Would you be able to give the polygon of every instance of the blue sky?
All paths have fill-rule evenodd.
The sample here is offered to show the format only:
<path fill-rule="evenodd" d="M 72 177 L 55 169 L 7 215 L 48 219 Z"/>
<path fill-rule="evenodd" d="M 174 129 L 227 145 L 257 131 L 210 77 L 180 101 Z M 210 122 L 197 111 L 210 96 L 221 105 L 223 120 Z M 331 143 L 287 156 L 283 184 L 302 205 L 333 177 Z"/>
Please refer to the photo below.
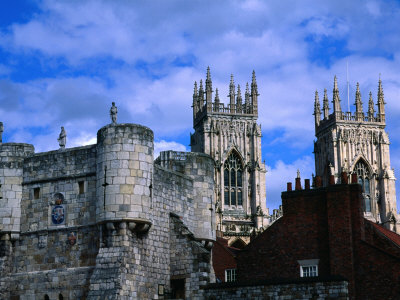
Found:
<path fill-rule="evenodd" d="M 157 151 L 169 149 L 189 150 L 189 133 L 193 131 L 191 105 L 194 81 L 205 80 L 206 66 L 210 66 L 214 89 L 218 87 L 221 95 L 227 95 L 230 73 L 234 74 L 235 82 L 244 86 L 251 78 L 252 69 L 256 71 L 260 97 L 259 119 L 263 133 L 262 152 L 268 168 L 267 181 L 267 207 L 277 208 L 280 203 L 280 192 L 285 189 L 286 182 L 295 180 L 296 170 L 300 168 L 303 178 L 310 178 L 314 169 L 313 150 L 314 133 L 313 104 L 315 89 L 322 95 L 324 87 L 328 89 L 330 100 L 335 73 L 338 77 L 343 109 L 347 109 L 346 62 L 349 66 L 350 104 L 354 103 L 355 85 L 359 81 L 364 104 L 368 99 L 369 90 L 376 97 L 379 74 L 381 74 L 387 105 L 387 128 L 391 142 L 392 168 L 400 170 L 400 31 L 400 2 L 394 1 L 160 1 L 0 1 L 0 121 L 4 122 L 3 142 L 25 142 L 34 144 L 37 152 L 56 149 L 60 126 L 64 126 L 68 134 L 67 148 L 94 143 L 97 130 L 109 122 L 108 111 L 112 101 L 116 102 L 119 109 L 118 121 L 145 124 L 154 130 Z M 396 185 L 399 196 L 400 185 Z"/>

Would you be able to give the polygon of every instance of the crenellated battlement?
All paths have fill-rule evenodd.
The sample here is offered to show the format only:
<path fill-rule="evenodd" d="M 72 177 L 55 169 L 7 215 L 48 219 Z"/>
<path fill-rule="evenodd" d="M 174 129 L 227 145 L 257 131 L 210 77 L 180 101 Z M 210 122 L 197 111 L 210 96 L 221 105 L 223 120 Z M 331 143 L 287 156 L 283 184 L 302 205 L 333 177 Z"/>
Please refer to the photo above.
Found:
<path fill-rule="evenodd" d="M 333 93 L 333 112 L 329 114 L 329 103 L 326 88 L 324 92 L 322 114 L 322 120 L 318 91 L 315 92 L 314 108 L 315 124 L 315 134 L 317 138 L 314 144 L 316 175 L 321 177 L 324 186 L 328 186 L 330 179 L 334 183 L 341 182 L 340 176 L 343 173 L 356 175 L 359 183 L 363 186 L 364 204 L 364 216 L 374 222 L 382 222 L 392 229 L 400 225 L 394 225 L 393 219 L 398 220 L 396 205 L 395 180 L 394 173 L 390 165 L 389 138 L 385 128 L 386 124 L 385 115 L 385 103 L 382 82 L 379 78 L 376 105 L 371 92 L 369 93 L 368 110 L 364 111 L 359 84 L 357 82 L 355 97 L 355 112 L 343 112 L 341 108 L 337 80 L 335 75 Z M 374 105 L 378 106 L 375 112 Z"/>
<path fill-rule="evenodd" d="M 253 70 L 251 86 L 250 90 L 247 82 L 244 94 L 244 104 L 243 101 L 242 94 L 240 85 L 235 86 L 233 75 L 231 77 L 228 96 L 230 100 L 228 104 L 221 103 L 219 96 L 218 87 L 215 91 L 215 97 L 213 102 L 212 97 L 213 92 L 212 87 L 212 83 L 210 69 L 208 66 L 205 84 L 205 91 L 203 87 L 203 82 L 201 79 L 200 81 L 199 89 L 196 82 L 194 83 L 193 104 L 193 124 L 195 125 L 207 115 L 232 115 L 258 117 L 258 90 L 255 73 Z"/>
<path fill-rule="evenodd" d="M 334 124 L 345 122 L 348 124 L 353 123 L 362 123 L 366 125 L 370 124 L 376 126 L 385 127 L 385 108 L 384 95 L 381 81 L 379 78 L 377 98 L 378 98 L 376 105 L 379 109 L 375 112 L 372 92 L 369 93 L 368 109 L 364 113 L 359 83 L 357 83 L 355 98 L 355 104 L 356 110 L 354 113 L 350 112 L 343 112 L 341 108 L 337 80 L 336 76 L 334 77 L 333 100 L 332 99 L 333 107 L 333 113 L 329 114 L 329 102 L 326 89 L 324 89 L 323 105 L 323 109 L 321 113 L 318 91 L 315 92 L 314 109 L 316 135 Z M 321 120 L 321 114 L 322 113 L 323 117 Z"/>
<path fill-rule="evenodd" d="M 211 280 L 212 272 L 210 263 L 212 243 L 215 239 L 214 184 L 214 160 L 207 155 L 199 153 L 169 153 L 162 167 L 154 163 L 154 135 L 152 130 L 144 126 L 128 123 L 117 123 L 117 108 L 114 102 L 110 110 L 111 123 L 97 130 L 97 144 L 67 149 L 67 128 L 62 127 L 58 140 L 60 149 L 35 154 L 32 144 L 0 143 L 0 299 L 6 299 L 23 297 L 28 294 L 38 298 L 57 298 L 59 294 L 68 299 L 89 299 L 116 298 L 134 295 L 141 299 L 156 299 L 161 287 L 167 291 L 172 290 L 171 279 L 175 276 L 185 276 L 187 285 L 193 289 L 187 292 L 187 297 L 192 298 L 201 293 L 201 287 Z M 43 282 L 43 287 L 37 291 L 37 282 Z M 56 269 L 58 274 L 48 277 Z M 146 281 L 146 290 L 140 286 Z"/>

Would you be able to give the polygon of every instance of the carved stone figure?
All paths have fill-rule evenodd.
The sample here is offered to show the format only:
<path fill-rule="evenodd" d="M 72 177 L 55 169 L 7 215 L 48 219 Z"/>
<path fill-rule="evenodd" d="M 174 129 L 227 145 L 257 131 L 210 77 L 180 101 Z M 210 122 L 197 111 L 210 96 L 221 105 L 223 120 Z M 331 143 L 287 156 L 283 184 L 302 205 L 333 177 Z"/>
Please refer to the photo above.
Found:
<path fill-rule="evenodd" d="M 60 132 L 58 140 L 60 148 L 63 149 L 65 148 L 66 144 L 67 135 L 65 130 L 63 126 L 61 126 L 61 132 Z"/>
<path fill-rule="evenodd" d="M 4 127 L 2 122 L 0 122 L 0 143 L 2 143 L 2 134 L 4 130 Z"/>
<path fill-rule="evenodd" d="M 110 109 L 110 115 L 112 122 L 112 124 L 116 124 L 117 120 L 117 116 L 118 110 L 116 106 L 115 107 L 115 102 L 112 102 L 112 107 Z"/>

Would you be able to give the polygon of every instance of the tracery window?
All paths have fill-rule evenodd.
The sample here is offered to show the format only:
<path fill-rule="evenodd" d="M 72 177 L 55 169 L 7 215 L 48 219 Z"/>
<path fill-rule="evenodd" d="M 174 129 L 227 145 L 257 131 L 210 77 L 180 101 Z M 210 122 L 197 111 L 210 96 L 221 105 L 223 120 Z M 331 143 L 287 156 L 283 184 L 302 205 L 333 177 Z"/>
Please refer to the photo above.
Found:
<path fill-rule="evenodd" d="M 368 167 L 364 162 L 360 160 L 355 166 L 354 170 L 357 174 L 358 182 L 362 187 L 363 194 L 365 206 L 365 212 L 371 212 L 371 196 L 370 177 L 370 173 Z"/>
<path fill-rule="evenodd" d="M 240 158 L 237 153 L 231 152 L 224 164 L 224 204 L 231 206 L 242 206 L 243 204 L 242 196 L 243 188 L 242 189 L 243 183 L 243 166 Z"/>

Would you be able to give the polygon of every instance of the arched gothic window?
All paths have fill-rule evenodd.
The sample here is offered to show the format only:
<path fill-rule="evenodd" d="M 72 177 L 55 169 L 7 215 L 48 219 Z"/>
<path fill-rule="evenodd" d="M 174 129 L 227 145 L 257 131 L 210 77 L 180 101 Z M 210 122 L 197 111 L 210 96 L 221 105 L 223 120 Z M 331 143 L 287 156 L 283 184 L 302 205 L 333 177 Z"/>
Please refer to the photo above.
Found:
<path fill-rule="evenodd" d="M 240 158 L 237 153 L 231 152 L 224 164 L 224 204 L 231 206 L 243 206 L 242 194 L 243 188 L 242 190 L 243 182 L 243 166 Z"/>
<path fill-rule="evenodd" d="M 354 170 L 357 174 L 358 182 L 362 187 L 363 194 L 365 205 L 365 212 L 371 212 L 371 198 L 370 177 L 370 173 L 368 167 L 364 162 L 360 160 L 355 166 Z"/>

